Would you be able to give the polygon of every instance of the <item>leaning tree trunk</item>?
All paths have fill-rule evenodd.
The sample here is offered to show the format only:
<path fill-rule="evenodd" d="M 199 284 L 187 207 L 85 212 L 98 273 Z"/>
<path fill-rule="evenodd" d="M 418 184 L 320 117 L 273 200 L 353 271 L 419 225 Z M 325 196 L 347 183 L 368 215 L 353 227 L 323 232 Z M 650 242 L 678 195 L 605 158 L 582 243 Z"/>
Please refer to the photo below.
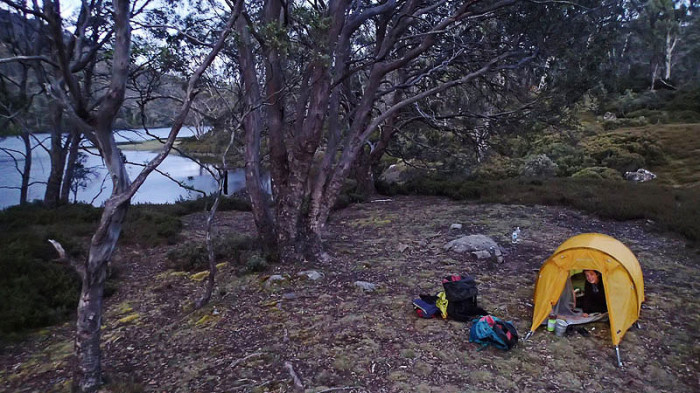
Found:
<path fill-rule="evenodd" d="M 67 204 L 69 201 L 69 197 L 74 176 L 77 161 L 81 136 L 81 132 L 76 130 L 71 133 L 69 144 L 69 148 L 66 168 L 61 187 L 60 199 L 60 203 Z"/>
<path fill-rule="evenodd" d="M 28 132 L 24 131 L 21 135 L 25 150 L 25 159 L 22 174 L 21 184 L 20 189 L 20 205 L 26 204 L 28 197 L 28 191 L 30 179 L 30 175 L 32 163 L 32 151 L 30 139 Z"/>
<path fill-rule="evenodd" d="M 59 204 L 61 187 L 64 170 L 66 154 L 66 149 L 62 142 L 62 129 L 61 125 L 62 117 L 62 110 L 57 104 L 52 104 L 50 109 L 51 113 L 52 132 L 51 133 L 51 147 L 49 152 L 50 162 L 50 173 L 48 179 L 44 197 L 44 204 L 49 207 L 54 207 Z"/>
<path fill-rule="evenodd" d="M 101 384 L 101 361 L 100 342 L 104 285 L 106 280 L 108 263 L 116 246 L 128 208 L 130 199 L 122 197 L 129 185 L 129 180 L 125 166 L 110 130 L 107 145 L 101 148 L 106 165 L 113 180 L 113 190 L 112 195 L 106 202 L 97 231 L 92 237 L 86 263 L 82 270 L 82 288 L 78 306 L 77 330 L 75 347 L 77 358 L 73 390 L 80 392 L 96 392 Z"/>

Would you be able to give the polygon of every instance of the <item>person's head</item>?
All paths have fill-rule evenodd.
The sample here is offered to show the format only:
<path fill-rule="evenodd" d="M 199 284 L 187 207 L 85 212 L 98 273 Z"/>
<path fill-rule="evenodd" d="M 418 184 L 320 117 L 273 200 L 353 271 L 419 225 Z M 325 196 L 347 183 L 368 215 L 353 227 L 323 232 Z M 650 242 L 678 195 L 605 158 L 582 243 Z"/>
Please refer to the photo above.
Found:
<path fill-rule="evenodd" d="M 587 281 L 592 284 L 596 284 L 600 281 L 600 276 L 598 272 L 594 270 L 584 270 L 584 273 Z"/>

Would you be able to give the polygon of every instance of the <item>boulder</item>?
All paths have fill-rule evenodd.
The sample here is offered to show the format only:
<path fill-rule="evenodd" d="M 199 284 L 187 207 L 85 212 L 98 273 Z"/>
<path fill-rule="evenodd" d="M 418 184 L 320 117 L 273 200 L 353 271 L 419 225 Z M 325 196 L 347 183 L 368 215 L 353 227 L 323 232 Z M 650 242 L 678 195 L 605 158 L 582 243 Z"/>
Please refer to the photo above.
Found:
<path fill-rule="evenodd" d="M 640 182 L 644 182 L 652 180 L 658 177 L 653 173 L 645 169 L 641 168 L 634 172 L 625 172 L 624 178 L 629 181 Z"/>
<path fill-rule="evenodd" d="M 492 248 L 500 252 L 500 248 L 494 240 L 485 235 L 478 234 L 476 235 L 470 235 L 461 237 L 451 241 L 442 248 L 447 251 L 453 251 L 459 253 L 470 253 L 476 251 L 485 251 L 488 257 L 490 254 L 488 249 Z"/>

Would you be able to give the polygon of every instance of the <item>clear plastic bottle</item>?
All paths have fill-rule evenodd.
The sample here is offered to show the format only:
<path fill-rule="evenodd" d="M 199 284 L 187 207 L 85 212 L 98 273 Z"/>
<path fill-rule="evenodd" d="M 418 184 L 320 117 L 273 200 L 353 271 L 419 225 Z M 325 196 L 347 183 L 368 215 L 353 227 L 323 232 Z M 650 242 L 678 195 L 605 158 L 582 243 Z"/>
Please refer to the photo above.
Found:
<path fill-rule="evenodd" d="M 512 243 L 514 244 L 519 242 L 520 230 L 519 225 L 513 232 L 511 238 L 512 236 Z"/>

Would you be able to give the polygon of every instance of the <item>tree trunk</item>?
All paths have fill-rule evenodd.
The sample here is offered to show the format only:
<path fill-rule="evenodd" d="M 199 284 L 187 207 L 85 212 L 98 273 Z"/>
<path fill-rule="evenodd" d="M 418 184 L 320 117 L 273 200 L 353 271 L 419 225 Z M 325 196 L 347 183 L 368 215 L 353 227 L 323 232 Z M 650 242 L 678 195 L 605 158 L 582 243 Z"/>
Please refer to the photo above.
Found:
<path fill-rule="evenodd" d="M 116 246 L 129 205 L 129 199 L 123 200 L 121 193 L 125 192 L 130 184 L 124 163 L 109 130 L 110 147 L 106 148 L 101 148 L 106 165 L 113 179 L 113 189 L 112 196 L 106 202 L 97 231 L 92 237 L 89 251 L 82 279 L 82 288 L 78 308 L 76 347 L 77 364 L 75 370 L 73 390 L 80 392 L 92 393 L 97 391 L 101 383 L 101 361 L 100 342 L 104 285 L 106 279 L 108 263 Z"/>
<path fill-rule="evenodd" d="M 66 204 L 69 203 L 69 197 L 74 176 L 75 167 L 78 157 L 79 146 L 81 137 L 81 133 L 78 131 L 73 131 L 71 134 L 69 144 L 69 148 L 66 168 L 61 187 L 60 199 L 60 203 Z"/>
<path fill-rule="evenodd" d="M 56 104 L 50 104 L 52 132 L 51 133 L 51 146 L 49 154 L 50 158 L 50 173 L 48 179 L 44 197 L 44 204 L 49 207 L 54 207 L 59 204 L 61 187 L 65 164 L 66 150 L 62 142 L 62 128 L 61 124 L 62 118 L 62 109 Z"/>
<path fill-rule="evenodd" d="M 249 111 L 243 120 L 243 127 L 245 131 L 245 164 L 246 190 L 250 198 L 253 215 L 265 252 L 274 252 L 276 233 L 276 229 L 268 203 L 268 198 L 262 187 L 260 164 L 260 155 L 261 135 L 263 127 L 263 121 L 259 108 L 260 90 L 255 73 L 255 67 L 252 53 L 250 49 L 251 45 L 251 40 L 246 21 L 242 18 L 236 22 L 237 30 L 241 36 L 238 41 L 239 53 L 239 60 L 242 66 L 242 76 L 247 92 L 244 98 Z"/>
<path fill-rule="evenodd" d="M 207 217 L 206 224 L 206 242 L 208 255 L 209 269 L 209 273 L 204 293 L 200 299 L 195 304 L 195 309 L 200 309 L 210 301 L 215 282 L 215 278 L 217 271 L 212 232 L 213 223 L 222 195 L 224 180 L 227 175 L 224 170 L 223 174 L 224 178 L 219 178 L 218 181 L 219 185 L 216 197 Z"/>
<path fill-rule="evenodd" d="M 30 182 L 30 175 L 32 163 L 32 152 L 31 143 L 28 131 L 24 129 L 21 135 L 21 138 L 23 142 L 25 150 L 25 156 L 24 167 L 22 173 L 22 177 L 20 189 L 20 199 L 19 203 L 22 205 L 27 203 L 29 182 Z"/>
<path fill-rule="evenodd" d="M 349 177 L 357 182 L 355 192 L 358 194 L 366 198 L 376 192 L 372 170 L 372 164 L 373 164 L 371 151 L 366 147 L 360 151 L 351 168 Z"/>
<path fill-rule="evenodd" d="M 672 38 L 671 28 L 669 28 L 666 33 L 665 48 L 665 62 L 664 79 L 669 82 L 671 78 L 672 60 L 673 52 L 678 41 L 678 36 Z"/>

